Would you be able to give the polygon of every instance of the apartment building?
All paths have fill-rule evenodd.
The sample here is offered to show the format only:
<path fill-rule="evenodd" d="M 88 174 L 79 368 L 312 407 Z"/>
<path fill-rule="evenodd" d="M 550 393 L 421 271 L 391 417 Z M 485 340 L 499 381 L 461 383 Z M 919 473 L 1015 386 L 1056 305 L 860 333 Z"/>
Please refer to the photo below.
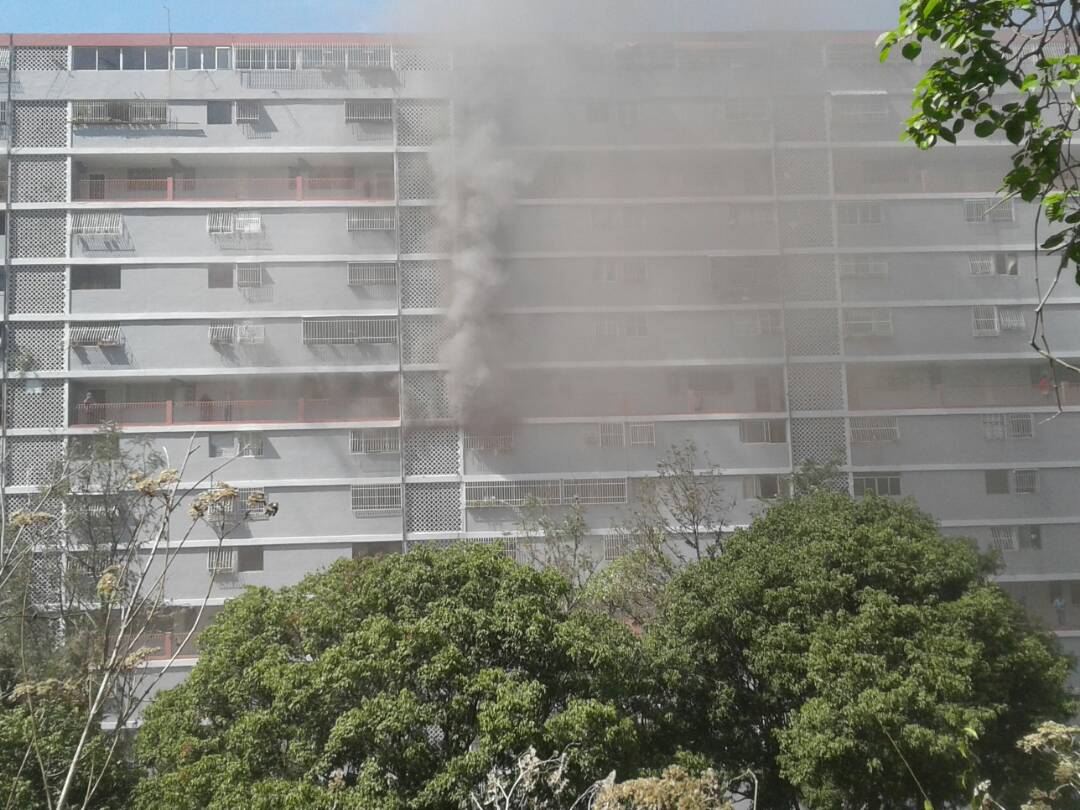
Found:
<path fill-rule="evenodd" d="M 243 509 L 221 547 L 209 526 L 197 529 L 169 575 L 170 616 L 154 643 L 171 656 L 214 574 L 208 619 L 244 585 L 283 586 L 338 558 L 463 539 L 500 544 L 514 555 L 524 501 L 534 497 L 556 512 L 575 502 L 585 505 L 599 556 L 620 553 L 609 532 L 669 446 L 690 439 L 723 471 L 733 525 L 746 521 L 804 459 L 842 458 L 849 491 L 914 498 L 948 529 L 1003 553 L 1005 586 L 1080 652 L 1080 387 L 1064 374 L 1056 391 L 1029 346 L 1036 300 L 1033 209 L 995 196 L 1011 147 L 961 134 L 959 146 L 921 153 L 897 138 L 919 67 L 879 66 L 871 37 L 843 34 L 753 38 L 702 37 L 614 44 L 593 56 L 572 84 L 506 105 L 499 148 L 530 168 L 501 217 L 497 305 L 480 314 L 498 337 L 504 419 L 462 425 L 448 403 L 442 347 L 455 281 L 431 155 L 477 122 L 458 113 L 465 55 L 427 44 L 364 36 L 141 35 L 16 36 L 4 56 L 5 235 L 6 491 L 11 509 L 26 503 L 68 443 L 114 422 L 126 441 L 149 440 L 178 459 L 196 437 L 184 479 L 196 481 L 230 457 L 220 479 L 279 505 L 274 519 Z M 1080 354 L 1080 296 L 1070 282 L 1054 292 L 1046 321 L 1052 344 L 1064 355 Z"/>

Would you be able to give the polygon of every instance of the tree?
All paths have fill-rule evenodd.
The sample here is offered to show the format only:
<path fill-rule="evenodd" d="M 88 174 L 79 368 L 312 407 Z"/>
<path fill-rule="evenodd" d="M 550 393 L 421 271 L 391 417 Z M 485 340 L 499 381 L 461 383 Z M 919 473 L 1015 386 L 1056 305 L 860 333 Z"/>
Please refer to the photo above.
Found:
<path fill-rule="evenodd" d="M 902 808 L 928 800 L 937 805 L 969 798 L 978 773 L 994 773 L 1007 785 L 1025 785 L 1031 773 L 1031 761 L 1019 756 L 1014 742 L 1040 720 L 1067 717 L 1073 708 L 1064 687 L 1069 664 L 1048 633 L 1032 627 L 1024 612 L 988 579 L 995 564 L 963 540 L 942 537 L 932 519 L 907 503 L 820 493 L 781 503 L 727 540 L 723 555 L 687 569 L 673 581 L 659 619 L 646 638 L 647 650 L 662 686 L 656 701 L 659 725 L 670 749 L 682 748 L 682 760 L 733 772 L 746 768 L 760 776 L 762 807 L 793 808 L 801 801 L 813 806 Z"/>
<path fill-rule="evenodd" d="M 1071 0 L 901 0 L 899 25 L 879 38 L 883 61 L 897 47 L 905 59 L 916 60 L 933 44 L 939 49 L 915 90 L 914 113 L 907 123 L 906 137 L 925 150 L 942 141 L 955 144 L 958 134 L 970 126 L 977 138 L 1005 137 L 1014 147 L 1012 166 L 1003 177 L 1002 190 L 1006 196 L 1037 203 L 1054 232 L 1041 239 L 1041 247 L 1057 255 L 1057 269 L 1050 284 L 1040 290 L 1032 346 L 1051 361 L 1051 371 L 1056 373 L 1056 362 L 1076 371 L 1080 369 L 1052 355 L 1043 322 L 1044 306 L 1068 265 L 1080 266 L 1080 168 L 1072 147 L 1073 134 L 1080 124 L 1074 89 L 1080 80 L 1080 11 Z"/>
<path fill-rule="evenodd" d="M 608 617 L 566 611 L 567 582 L 556 573 L 518 565 L 493 548 L 458 546 L 442 552 L 421 547 L 405 555 L 341 562 L 281 592 L 251 589 L 230 603 L 200 638 L 200 660 L 185 683 L 159 696 L 148 709 L 137 743 L 141 763 L 154 773 L 136 792 L 134 808 L 319 807 L 383 809 L 459 807 L 492 768 L 531 746 L 544 753 L 569 752 L 564 776 L 571 787 L 585 787 L 597 771 L 634 772 L 640 752 L 640 735 L 630 706 L 642 666 L 637 641 L 627 629 Z"/>

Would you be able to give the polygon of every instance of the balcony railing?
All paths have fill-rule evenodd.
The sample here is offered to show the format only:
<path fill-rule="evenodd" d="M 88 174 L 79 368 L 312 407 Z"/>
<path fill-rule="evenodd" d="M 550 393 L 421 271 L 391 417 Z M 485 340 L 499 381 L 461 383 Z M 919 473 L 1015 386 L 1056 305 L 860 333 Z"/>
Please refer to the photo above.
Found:
<path fill-rule="evenodd" d="M 160 425 L 218 423 L 283 422 L 322 422 L 370 419 L 392 419 L 398 417 L 398 401 L 396 397 L 357 397 L 331 399 L 305 398 L 290 400 L 204 400 L 107 403 L 81 403 L 74 407 L 72 426 L 95 426 L 107 422 L 123 425 Z"/>
<path fill-rule="evenodd" d="M 394 199 L 393 177 L 389 174 L 380 173 L 363 176 L 332 178 L 283 177 L 219 178 L 177 178 L 171 177 L 142 179 L 83 178 L 78 181 L 75 199 L 79 201 L 173 201 L 196 200 L 205 201 L 226 200 L 300 200 L 389 201 Z"/>
<path fill-rule="evenodd" d="M 865 386 L 854 384 L 849 388 L 849 406 L 851 410 L 908 409 L 1055 406 L 1058 402 L 1052 390 L 1045 386 L 1031 385 L 963 386 L 943 385 L 911 390 L 892 390 L 878 386 Z M 1061 403 L 1067 405 L 1080 402 L 1073 384 L 1060 383 Z"/>

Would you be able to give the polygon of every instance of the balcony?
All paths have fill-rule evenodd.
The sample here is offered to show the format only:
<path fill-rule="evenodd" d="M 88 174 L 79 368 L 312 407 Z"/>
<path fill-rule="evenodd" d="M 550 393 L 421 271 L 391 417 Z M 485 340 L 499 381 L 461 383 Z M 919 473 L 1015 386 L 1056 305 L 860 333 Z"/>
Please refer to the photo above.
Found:
<path fill-rule="evenodd" d="M 107 422 L 123 426 L 148 425 L 158 426 L 232 423 L 304 423 L 335 422 L 380 419 L 396 419 L 398 415 L 398 399 L 394 397 L 351 397 L 329 399 L 307 398 L 280 400 L 172 400 L 137 402 L 81 403 L 73 408 L 72 427 L 94 427 Z"/>
<path fill-rule="evenodd" d="M 132 179 L 91 177 L 79 179 L 76 184 L 74 200 L 79 201 L 135 202 L 186 201 L 237 201 L 241 200 L 270 201 L 392 201 L 394 197 L 393 174 L 380 172 L 349 177 L 229 177 L 181 178 L 169 177 Z"/>
<path fill-rule="evenodd" d="M 1050 387 L 1035 385 L 941 385 L 909 390 L 897 390 L 880 387 L 852 384 L 849 388 L 849 409 L 855 410 L 934 409 L 1000 407 L 1045 407 L 1057 405 L 1057 399 Z M 1062 382 L 1059 387 L 1062 405 L 1080 404 L 1080 396 L 1077 383 Z"/>

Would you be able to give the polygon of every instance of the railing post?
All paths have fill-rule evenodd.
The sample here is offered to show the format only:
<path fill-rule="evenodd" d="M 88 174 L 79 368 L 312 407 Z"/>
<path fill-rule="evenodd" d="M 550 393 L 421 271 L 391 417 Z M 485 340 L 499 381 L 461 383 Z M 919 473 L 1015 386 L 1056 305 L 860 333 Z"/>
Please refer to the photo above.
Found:
<path fill-rule="evenodd" d="M 298 416 L 298 421 L 302 422 L 305 421 L 305 399 L 301 397 L 298 401 L 298 408 L 297 412 Z"/>
<path fill-rule="evenodd" d="M 174 179 L 171 175 L 170 177 L 166 178 L 166 200 L 170 201 L 174 201 Z"/>
<path fill-rule="evenodd" d="M 297 200 L 304 200 L 303 181 L 303 176 L 298 174 L 295 179 L 295 192 Z"/>
<path fill-rule="evenodd" d="M 173 425 L 174 410 L 173 406 L 174 404 L 172 400 L 168 400 L 165 404 L 166 405 L 165 412 L 165 424 Z"/>

